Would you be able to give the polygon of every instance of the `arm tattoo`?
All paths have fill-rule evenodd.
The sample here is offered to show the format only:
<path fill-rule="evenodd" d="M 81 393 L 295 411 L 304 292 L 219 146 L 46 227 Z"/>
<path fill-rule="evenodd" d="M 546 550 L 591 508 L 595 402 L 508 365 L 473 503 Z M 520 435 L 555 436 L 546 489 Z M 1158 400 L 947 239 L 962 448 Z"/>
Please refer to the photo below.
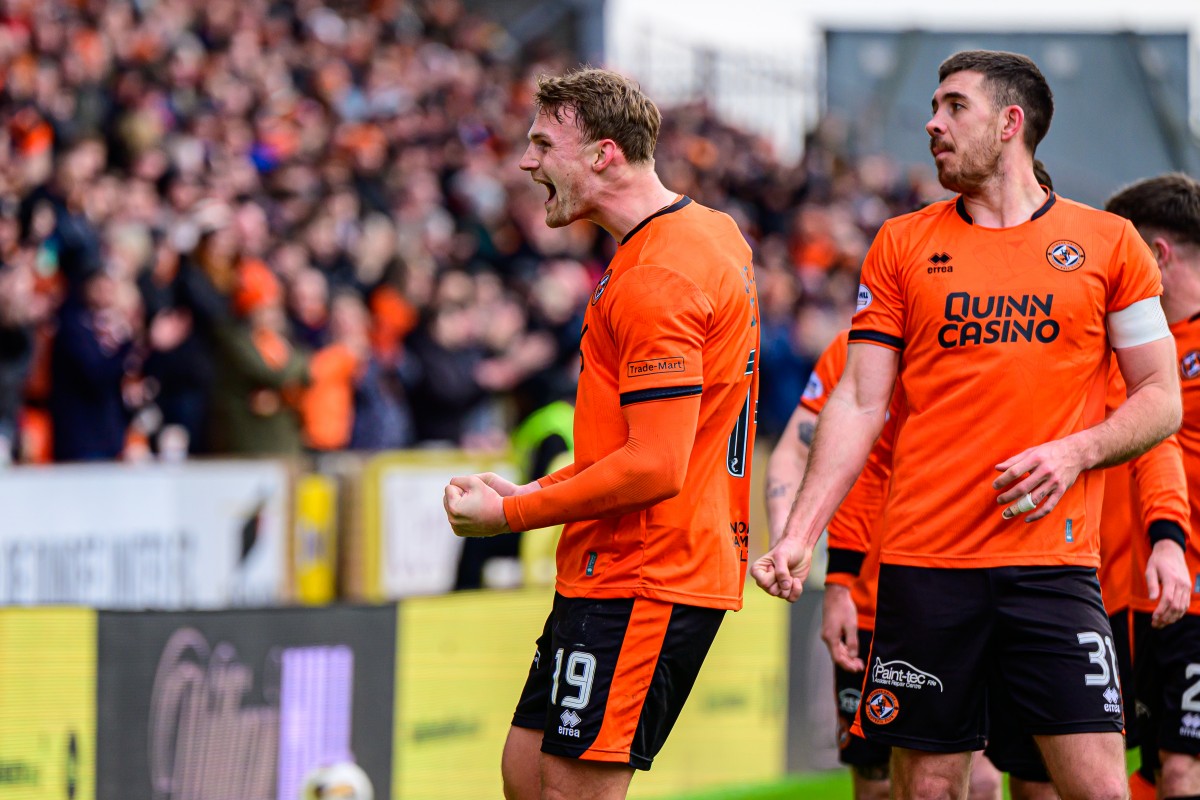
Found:
<path fill-rule="evenodd" d="M 793 492 L 793 488 L 786 484 L 778 483 L 769 483 L 766 492 L 768 498 L 772 499 L 787 496 Z"/>
<path fill-rule="evenodd" d="M 804 422 L 799 425 L 798 430 L 799 439 L 807 446 L 811 446 L 815 431 L 815 424 L 810 422 Z"/>

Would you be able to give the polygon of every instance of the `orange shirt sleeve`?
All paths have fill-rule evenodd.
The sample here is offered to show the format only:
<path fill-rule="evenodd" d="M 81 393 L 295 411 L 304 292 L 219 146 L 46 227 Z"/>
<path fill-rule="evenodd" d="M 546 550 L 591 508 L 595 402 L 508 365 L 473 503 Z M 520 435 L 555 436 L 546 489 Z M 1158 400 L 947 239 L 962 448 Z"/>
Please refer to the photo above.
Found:
<path fill-rule="evenodd" d="M 904 348 L 907 316 L 899 271 L 900 262 L 890 222 L 885 224 L 872 243 L 864 260 L 861 275 L 856 308 L 849 337 L 850 342 L 867 342 L 898 350 Z"/>
<path fill-rule="evenodd" d="M 644 402 L 622 407 L 622 413 L 628 426 L 628 438 L 624 446 L 570 477 L 528 494 L 504 498 L 503 509 L 510 528 L 515 531 L 531 530 L 563 523 L 616 516 L 638 511 L 677 494 L 686 474 L 699 416 L 700 396 L 683 397 L 666 402 Z"/>
<path fill-rule="evenodd" d="M 821 354 L 816 363 L 798 404 L 818 415 L 822 411 L 830 394 L 844 372 L 848 354 L 847 336 L 849 331 L 845 330 L 840 332 Z"/>
<path fill-rule="evenodd" d="M 1189 518 L 1190 512 L 1186 476 L 1182 459 L 1182 450 L 1176 436 L 1172 435 L 1158 445 L 1134 460 L 1132 465 L 1142 511 L 1143 530 L 1148 530 L 1151 523 L 1163 521 L 1176 523 L 1186 534 L 1189 529 Z"/>
<path fill-rule="evenodd" d="M 1121 240 L 1115 249 L 1110 274 L 1110 285 L 1107 312 L 1121 310 L 1141 300 L 1162 294 L 1161 275 L 1153 255 L 1130 221 L 1125 221 Z"/>
<path fill-rule="evenodd" d="M 538 484 L 543 488 L 560 482 L 574 476 L 575 472 L 575 464 L 571 463 L 549 474 L 538 479 Z"/>
<path fill-rule="evenodd" d="M 676 271 L 656 265 L 639 265 L 624 274 L 621 281 L 608 289 L 613 295 L 607 306 L 607 320 L 617 347 L 617 379 L 621 405 L 675 396 L 687 391 L 699 394 L 703 386 L 704 368 L 702 354 L 707 332 L 713 318 L 713 309 L 707 298 L 695 283 Z"/>

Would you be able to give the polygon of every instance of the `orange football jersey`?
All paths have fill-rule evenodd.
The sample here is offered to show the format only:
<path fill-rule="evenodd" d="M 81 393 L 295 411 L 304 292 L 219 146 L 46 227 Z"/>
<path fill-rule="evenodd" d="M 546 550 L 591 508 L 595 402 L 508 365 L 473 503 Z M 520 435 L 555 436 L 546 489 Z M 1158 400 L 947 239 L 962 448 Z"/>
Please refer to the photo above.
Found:
<path fill-rule="evenodd" d="M 1200 314 L 1173 324 L 1171 330 L 1175 340 L 1180 373 L 1183 405 L 1183 421 L 1180 429 L 1174 436 L 1180 448 L 1189 504 L 1190 523 L 1182 526 L 1188 536 L 1185 556 L 1193 583 L 1193 592 L 1188 614 L 1200 614 L 1200 594 L 1196 591 L 1200 583 Z M 1149 600 L 1144 577 L 1144 572 L 1150 549 L 1149 541 L 1140 537 L 1134 541 L 1133 556 L 1133 609 L 1141 611 L 1152 611 L 1157 602 Z"/>
<path fill-rule="evenodd" d="M 1189 529 L 1189 504 L 1180 447 L 1175 436 L 1171 436 L 1155 447 L 1130 462 L 1104 470 L 1104 499 L 1100 525 L 1101 564 L 1098 573 L 1106 610 L 1109 615 L 1129 607 L 1136 597 L 1138 610 L 1152 610 L 1158 601 L 1149 601 L 1145 578 L 1145 570 L 1151 547 L 1148 535 L 1151 523 L 1158 521 L 1174 522 L 1186 533 Z M 1126 398 L 1126 385 L 1114 359 L 1111 369 L 1106 411 L 1112 413 Z"/>
<path fill-rule="evenodd" d="M 625 405 L 701 395 L 699 418 L 682 491 L 678 495 L 633 514 L 565 524 L 557 552 L 557 592 L 570 597 L 644 597 L 699 606 L 730 609 L 741 608 L 749 537 L 750 463 L 756 430 L 758 325 L 756 292 L 749 247 L 731 217 L 683 198 L 637 225 L 621 242 L 586 311 L 580 347 L 582 360 L 574 424 L 575 475 L 626 444 L 627 428 L 620 409 Z"/>
<path fill-rule="evenodd" d="M 1029 221 L 1011 228 L 991 229 L 974 225 L 960 196 L 886 222 L 865 259 L 850 340 L 901 350 L 899 383 L 907 403 L 897 429 L 891 487 L 884 514 L 882 562 L 917 566 L 969 568 L 1008 565 L 1099 565 L 1098 524 L 1103 480 L 1099 472 L 1084 472 L 1047 517 L 1028 525 L 1023 514 L 1005 521 L 993 485 L 999 464 L 1026 449 L 1090 427 L 1103 420 L 1110 355 L 1105 315 L 1162 292 L 1157 267 L 1148 249 L 1127 220 L 1051 194 Z"/>
<path fill-rule="evenodd" d="M 841 549 L 865 554 L 858 575 L 851 580 L 848 573 L 832 573 L 827 578 L 827 582 L 849 584 L 857 611 L 859 628 L 871 629 L 874 625 L 879 564 L 880 539 L 878 531 L 891 472 L 892 443 L 899 400 L 898 395 L 889 410 L 888 420 L 870 453 L 862 472 L 829 523 L 827 542 L 830 549 Z M 818 415 L 824 407 L 830 394 L 843 375 L 848 356 L 848 330 L 840 333 L 819 357 L 799 404 Z"/>

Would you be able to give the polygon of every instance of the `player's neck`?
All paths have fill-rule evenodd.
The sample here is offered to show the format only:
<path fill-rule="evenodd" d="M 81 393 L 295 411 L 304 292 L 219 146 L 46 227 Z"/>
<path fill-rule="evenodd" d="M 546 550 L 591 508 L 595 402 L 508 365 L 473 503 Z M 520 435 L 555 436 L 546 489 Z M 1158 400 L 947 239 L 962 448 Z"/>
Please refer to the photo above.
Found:
<path fill-rule="evenodd" d="M 1164 292 L 1161 298 L 1162 308 L 1169 325 L 1196 317 L 1200 312 L 1200 270 L 1200 264 L 1195 268 L 1176 263 L 1171 265 L 1171 269 L 1178 271 L 1169 282 L 1164 277 Z M 1184 280 L 1180 281 L 1181 276 Z"/>
<path fill-rule="evenodd" d="M 1039 185 L 1030 168 L 1026 170 L 1000 171 L 990 180 L 977 189 L 962 192 L 967 211 L 976 225 L 987 228 L 1009 228 L 1025 223 L 1046 203 L 1048 196 L 1045 189 Z"/>
<path fill-rule="evenodd" d="M 617 181 L 607 187 L 596 204 L 597 211 L 591 220 L 603 228 L 619 242 L 642 221 L 673 203 L 678 195 L 664 187 L 654 169 L 629 171 Z"/>

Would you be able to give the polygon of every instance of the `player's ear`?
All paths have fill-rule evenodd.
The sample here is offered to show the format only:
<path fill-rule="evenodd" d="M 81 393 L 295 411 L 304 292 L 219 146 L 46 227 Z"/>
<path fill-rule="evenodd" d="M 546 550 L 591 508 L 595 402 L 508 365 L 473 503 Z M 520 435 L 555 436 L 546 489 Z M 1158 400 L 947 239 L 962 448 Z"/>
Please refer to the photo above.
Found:
<path fill-rule="evenodd" d="M 1022 133 L 1025 120 L 1025 114 L 1023 109 L 1018 105 L 1010 105 L 1001 110 L 1000 119 L 1002 124 L 1001 133 L 1001 140 L 1006 142 Z"/>
<path fill-rule="evenodd" d="M 595 150 L 592 162 L 592 169 L 596 172 L 600 172 L 609 166 L 620 157 L 621 151 L 613 139 L 603 139 L 595 143 Z"/>
<path fill-rule="evenodd" d="M 1159 236 L 1155 236 L 1149 242 L 1151 251 L 1152 251 L 1160 269 L 1165 268 L 1169 263 L 1173 254 L 1173 248 L 1171 244 L 1165 237 Z"/>

